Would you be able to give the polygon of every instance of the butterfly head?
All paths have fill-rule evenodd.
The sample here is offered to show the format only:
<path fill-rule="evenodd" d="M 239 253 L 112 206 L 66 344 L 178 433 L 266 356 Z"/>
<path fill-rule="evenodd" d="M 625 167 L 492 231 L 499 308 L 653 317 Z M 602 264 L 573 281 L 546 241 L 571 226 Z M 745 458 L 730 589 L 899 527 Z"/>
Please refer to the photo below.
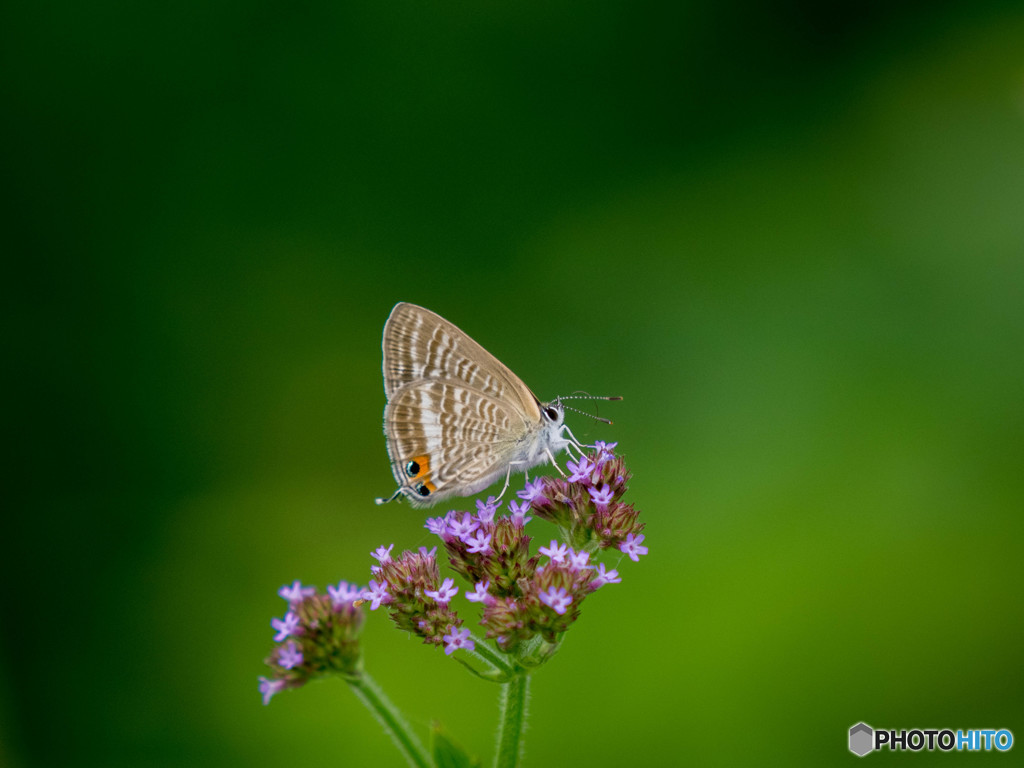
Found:
<path fill-rule="evenodd" d="M 558 398 L 548 403 L 541 404 L 541 414 L 543 423 L 546 428 L 558 430 L 564 424 L 565 409 Z"/>

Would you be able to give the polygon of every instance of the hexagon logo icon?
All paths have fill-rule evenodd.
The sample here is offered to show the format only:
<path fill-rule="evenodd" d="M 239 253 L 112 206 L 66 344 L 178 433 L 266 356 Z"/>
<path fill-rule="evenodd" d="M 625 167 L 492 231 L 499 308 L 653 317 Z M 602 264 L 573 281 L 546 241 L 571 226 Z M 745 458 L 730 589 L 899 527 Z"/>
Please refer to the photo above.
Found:
<path fill-rule="evenodd" d="M 873 729 L 865 723 L 861 722 L 850 728 L 849 733 L 849 750 L 857 756 L 862 757 L 866 755 L 873 750 Z"/>

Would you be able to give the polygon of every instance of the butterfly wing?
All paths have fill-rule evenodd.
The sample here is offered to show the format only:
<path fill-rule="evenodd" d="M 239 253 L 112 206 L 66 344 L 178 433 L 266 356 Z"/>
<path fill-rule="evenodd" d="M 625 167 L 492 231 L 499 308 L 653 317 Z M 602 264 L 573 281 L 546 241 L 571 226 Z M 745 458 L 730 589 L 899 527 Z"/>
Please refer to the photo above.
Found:
<path fill-rule="evenodd" d="M 523 453 L 523 446 L 534 442 L 537 430 L 542 428 L 540 421 L 531 422 L 512 400 L 493 397 L 456 380 L 429 378 L 407 384 L 394 391 L 385 409 L 385 432 L 394 475 L 402 493 L 416 506 L 427 506 L 448 497 L 469 495 L 485 488 L 506 472 L 510 463 Z"/>
<path fill-rule="evenodd" d="M 519 410 L 531 423 L 540 421 L 540 403 L 534 394 L 512 371 L 456 326 L 430 310 L 404 302 L 394 307 L 385 325 L 383 336 L 383 371 L 385 394 L 389 401 L 400 388 L 423 380 L 441 379 L 463 384 L 468 388 Z"/>

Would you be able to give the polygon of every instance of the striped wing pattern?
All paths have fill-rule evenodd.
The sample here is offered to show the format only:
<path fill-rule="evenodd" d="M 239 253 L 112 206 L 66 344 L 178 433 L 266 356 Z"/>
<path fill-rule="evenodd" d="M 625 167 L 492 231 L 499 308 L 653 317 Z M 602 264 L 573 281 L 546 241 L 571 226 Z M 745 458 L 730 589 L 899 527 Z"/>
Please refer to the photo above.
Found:
<path fill-rule="evenodd" d="M 459 382 L 432 379 L 418 382 L 400 388 L 388 403 L 385 412 L 385 427 L 388 449 L 396 481 L 412 501 L 431 503 L 452 495 L 482 479 L 503 472 L 518 443 L 533 431 L 523 423 L 522 417 L 504 402 L 471 389 Z M 429 501 L 415 491 L 421 483 L 430 488 Z"/>
<path fill-rule="evenodd" d="M 426 379 L 447 379 L 461 382 L 482 394 L 514 403 L 530 421 L 539 420 L 540 416 L 537 398 L 513 372 L 455 325 L 427 309 L 408 303 L 399 303 L 394 308 L 385 325 L 383 337 L 383 369 L 385 393 L 389 400 L 400 387 Z"/>

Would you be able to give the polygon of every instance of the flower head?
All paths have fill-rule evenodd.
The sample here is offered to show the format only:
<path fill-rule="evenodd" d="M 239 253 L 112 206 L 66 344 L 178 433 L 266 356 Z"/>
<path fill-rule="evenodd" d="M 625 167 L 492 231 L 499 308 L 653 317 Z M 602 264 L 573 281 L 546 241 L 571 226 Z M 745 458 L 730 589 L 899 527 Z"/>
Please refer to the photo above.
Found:
<path fill-rule="evenodd" d="M 271 622 L 277 632 L 274 639 L 278 644 L 265 660 L 272 673 L 271 677 L 260 678 L 260 689 L 265 705 L 277 693 L 287 688 L 298 688 L 310 680 L 333 672 L 348 675 L 355 674 L 359 667 L 360 656 L 359 637 L 366 612 L 352 598 L 359 593 L 358 588 L 343 581 L 327 594 L 318 593 L 314 587 L 313 592 L 305 594 L 301 602 L 295 604 L 283 620 L 275 619 Z"/>

